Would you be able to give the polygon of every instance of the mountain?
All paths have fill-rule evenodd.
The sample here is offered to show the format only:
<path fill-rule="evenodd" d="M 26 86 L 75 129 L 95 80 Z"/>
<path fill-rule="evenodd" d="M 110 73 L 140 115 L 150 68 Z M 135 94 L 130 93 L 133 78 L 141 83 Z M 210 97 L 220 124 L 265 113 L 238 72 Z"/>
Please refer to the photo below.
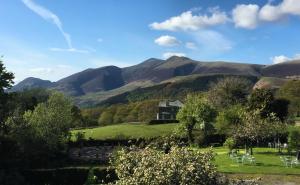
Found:
<path fill-rule="evenodd" d="M 49 88 L 53 86 L 55 84 L 48 80 L 43 80 L 38 78 L 30 77 L 29 77 L 20 82 L 16 85 L 12 87 L 9 91 L 15 92 L 16 91 L 21 91 L 25 89 L 42 88 Z"/>
<path fill-rule="evenodd" d="M 124 85 L 124 81 L 122 75 L 122 69 L 115 66 L 108 66 L 104 67 L 95 69 L 88 69 L 65 78 L 60 80 L 56 82 L 56 86 L 53 88 L 56 90 L 64 92 L 72 96 L 78 96 L 101 91 L 106 91 L 120 87 Z"/>
<path fill-rule="evenodd" d="M 274 77 L 286 77 L 299 76 L 300 74 L 300 60 L 293 60 L 295 61 L 291 61 L 277 64 L 273 65 L 267 66 L 266 67 L 262 69 L 262 74 L 263 76 Z"/>
<path fill-rule="evenodd" d="M 184 57 L 178 57 L 174 56 L 166 60 L 151 58 L 139 64 L 133 66 L 122 68 L 114 66 L 109 66 L 85 70 L 62 79 L 54 83 L 36 78 L 28 78 L 13 87 L 10 91 L 18 91 L 27 88 L 35 88 L 39 87 L 48 88 L 60 91 L 68 95 L 72 96 L 77 104 L 86 106 L 100 104 L 104 102 L 117 102 L 116 100 L 126 101 L 129 99 L 140 99 L 144 97 L 151 97 L 151 93 L 158 94 L 163 94 L 167 96 L 174 94 L 176 95 L 181 94 L 178 90 L 189 92 L 195 90 L 205 90 L 204 83 L 208 84 L 213 81 L 218 77 L 224 77 L 227 75 L 253 77 L 257 80 L 262 77 L 269 77 L 259 82 L 258 87 L 262 86 L 271 79 L 276 82 L 276 79 L 298 76 L 300 75 L 300 60 L 271 65 L 265 65 L 238 63 L 217 61 L 211 62 L 201 61 L 197 61 Z M 201 84 L 201 88 L 193 87 Z"/>

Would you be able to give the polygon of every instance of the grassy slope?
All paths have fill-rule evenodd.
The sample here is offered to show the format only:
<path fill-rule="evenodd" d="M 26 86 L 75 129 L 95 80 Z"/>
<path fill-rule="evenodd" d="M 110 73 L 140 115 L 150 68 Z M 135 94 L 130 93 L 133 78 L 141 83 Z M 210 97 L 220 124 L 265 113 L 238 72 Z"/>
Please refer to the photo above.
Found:
<path fill-rule="evenodd" d="M 283 85 L 288 81 L 289 81 L 288 79 L 273 77 L 262 77 L 256 84 L 255 86 L 259 88 L 263 88 L 262 87 L 266 88 L 277 89 L 281 87 Z"/>
<path fill-rule="evenodd" d="M 280 155 L 278 155 L 277 150 L 273 149 L 265 148 L 254 148 L 254 156 L 256 159 L 257 165 L 241 164 L 236 163 L 236 162 L 231 160 L 227 154 L 228 150 L 228 149 L 221 147 L 223 148 L 215 148 L 214 151 L 217 155 L 215 159 L 215 163 L 217 166 L 219 171 L 222 172 L 226 173 L 251 174 L 270 174 L 293 175 L 300 175 L 300 166 L 291 168 L 289 167 L 285 167 L 281 161 L 280 159 Z"/>
<path fill-rule="evenodd" d="M 92 138 L 96 140 L 115 139 L 117 138 L 122 139 L 129 138 L 127 139 L 148 138 L 153 138 L 166 135 L 170 135 L 174 129 L 178 124 L 174 123 L 175 124 L 164 124 L 156 125 L 134 124 L 123 124 L 108 126 L 89 129 L 76 130 L 72 131 L 73 134 L 80 131 L 85 133 L 85 137 L 88 138 Z"/>
<path fill-rule="evenodd" d="M 119 95 L 126 92 L 131 91 L 137 88 L 144 87 L 146 87 L 152 85 L 153 83 L 149 81 L 141 81 L 139 82 L 133 82 L 129 84 L 122 86 L 122 87 L 107 91 L 103 91 L 95 93 L 91 93 L 83 96 L 74 97 L 74 101 L 79 105 L 83 107 L 88 106 L 93 106 L 99 103 L 100 102 L 105 100 L 111 97 Z"/>

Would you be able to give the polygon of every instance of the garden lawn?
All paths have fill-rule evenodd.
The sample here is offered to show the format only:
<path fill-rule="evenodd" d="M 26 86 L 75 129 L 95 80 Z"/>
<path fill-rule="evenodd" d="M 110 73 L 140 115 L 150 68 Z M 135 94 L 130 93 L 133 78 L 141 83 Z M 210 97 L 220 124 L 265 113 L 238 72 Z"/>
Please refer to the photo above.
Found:
<path fill-rule="evenodd" d="M 280 159 L 280 155 L 278 154 L 276 149 L 264 148 L 254 148 L 253 150 L 254 154 L 253 155 L 256 160 L 257 165 L 251 164 L 241 164 L 234 161 L 228 156 L 228 148 L 219 147 L 212 150 L 217 154 L 214 163 L 217 165 L 218 171 L 225 173 L 233 173 L 256 174 L 270 174 L 293 175 L 300 175 L 300 166 L 296 167 L 285 167 L 283 163 Z M 243 149 L 241 149 L 240 152 L 243 153 Z M 208 150 L 206 149 L 200 149 L 203 150 Z"/>
<path fill-rule="evenodd" d="M 173 131 L 178 124 L 179 123 L 173 123 L 171 124 L 160 124 L 156 125 L 136 124 L 121 124 L 108 126 L 100 127 L 89 129 L 73 130 L 72 133 L 73 137 L 76 132 L 84 132 L 85 136 L 86 139 L 91 138 L 95 140 L 117 139 L 135 139 L 142 138 L 146 139 L 159 137 L 162 136 L 171 135 Z"/>

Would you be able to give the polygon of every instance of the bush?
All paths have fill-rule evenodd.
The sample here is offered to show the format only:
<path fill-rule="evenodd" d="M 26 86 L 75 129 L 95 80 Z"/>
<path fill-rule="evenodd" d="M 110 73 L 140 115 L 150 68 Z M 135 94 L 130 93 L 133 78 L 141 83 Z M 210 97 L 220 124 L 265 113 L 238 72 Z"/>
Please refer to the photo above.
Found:
<path fill-rule="evenodd" d="M 288 137 L 289 149 L 290 150 L 295 150 L 299 149 L 300 143 L 300 129 L 298 128 L 291 128 L 289 131 Z"/>
<path fill-rule="evenodd" d="M 228 148 L 230 152 L 232 150 L 233 150 L 236 144 L 235 140 L 231 137 L 230 137 L 228 138 L 227 138 L 223 145 L 224 146 Z"/>
<path fill-rule="evenodd" d="M 216 185 L 225 184 L 220 177 L 216 170 L 216 167 L 210 162 L 214 158 L 212 151 L 205 152 L 203 153 L 196 150 L 191 150 L 187 148 L 173 147 L 171 148 L 169 153 L 166 154 L 165 152 L 147 147 L 144 149 L 131 148 L 128 152 L 124 149 L 120 150 L 114 160 L 112 160 L 112 164 L 118 176 L 119 180 L 115 182 L 115 184 L 124 185 L 133 184 L 140 185 L 144 184 L 153 185 L 184 184 L 196 185 Z"/>

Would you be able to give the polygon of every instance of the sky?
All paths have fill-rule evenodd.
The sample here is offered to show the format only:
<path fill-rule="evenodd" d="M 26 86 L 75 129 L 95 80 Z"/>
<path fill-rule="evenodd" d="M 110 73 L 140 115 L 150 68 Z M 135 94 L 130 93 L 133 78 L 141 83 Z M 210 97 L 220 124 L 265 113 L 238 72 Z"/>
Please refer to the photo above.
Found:
<path fill-rule="evenodd" d="M 1 21 L 0 38 L 0 54 L 7 69 L 15 73 L 15 81 L 18 82 L 28 77 L 35 77 L 47 80 L 55 81 L 72 74 L 86 69 L 110 65 L 124 67 L 140 63 L 150 58 L 166 59 L 172 56 L 183 56 L 202 61 L 225 61 L 262 64 L 269 65 L 288 61 L 300 58 L 300 0 L 170 0 L 51 0 L 0 0 L 0 17 Z"/>

